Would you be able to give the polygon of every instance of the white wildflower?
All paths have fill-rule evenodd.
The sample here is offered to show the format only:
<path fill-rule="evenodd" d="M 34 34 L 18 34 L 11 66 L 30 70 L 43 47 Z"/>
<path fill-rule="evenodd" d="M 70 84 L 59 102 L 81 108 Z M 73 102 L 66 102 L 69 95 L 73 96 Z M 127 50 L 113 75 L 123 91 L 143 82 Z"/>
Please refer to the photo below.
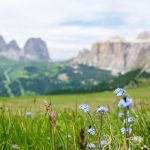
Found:
<path fill-rule="evenodd" d="M 139 136 L 134 136 L 133 139 L 134 142 L 142 143 L 143 142 L 143 138 Z"/>
<path fill-rule="evenodd" d="M 88 131 L 89 134 L 94 135 L 95 133 L 95 129 L 93 128 L 89 128 Z"/>
<path fill-rule="evenodd" d="M 101 108 L 100 106 L 97 110 L 97 113 L 105 114 L 108 110 L 108 108 L 103 106 Z"/>
<path fill-rule="evenodd" d="M 15 149 L 18 149 L 19 148 L 17 144 L 12 144 L 11 147 Z"/>
<path fill-rule="evenodd" d="M 78 107 L 85 112 L 89 112 L 89 106 L 85 104 L 83 104 Z"/>
<path fill-rule="evenodd" d="M 134 119 L 133 117 L 128 117 L 127 119 L 127 123 L 132 124 L 133 124 L 135 120 Z"/>
<path fill-rule="evenodd" d="M 126 108 L 130 108 L 133 104 L 133 103 L 132 99 L 126 98 L 126 100 L 122 99 L 120 101 L 118 104 L 118 107 Z"/>
<path fill-rule="evenodd" d="M 32 118 L 32 112 L 26 112 L 25 115 L 30 118 Z"/>
<path fill-rule="evenodd" d="M 145 144 L 142 148 L 142 150 L 149 150 L 148 146 L 146 145 Z"/>
<path fill-rule="evenodd" d="M 124 113 L 123 112 L 119 112 L 118 116 L 119 118 L 123 118 L 124 117 Z"/>
<path fill-rule="evenodd" d="M 132 134 L 132 128 L 127 129 L 123 127 L 122 129 L 121 127 L 121 132 L 124 136 L 126 133 L 130 135 Z"/>
<path fill-rule="evenodd" d="M 88 143 L 87 146 L 88 149 L 95 149 L 96 147 L 96 145 L 92 143 Z"/>
<path fill-rule="evenodd" d="M 67 134 L 67 138 L 71 138 L 71 135 L 69 134 Z"/>
<path fill-rule="evenodd" d="M 102 140 L 99 145 L 99 148 L 102 148 L 108 144 L 109 143 L 105 140 Z"/>
<path fill-rule="evenodd" d="M 121 88 L 117 88 L 114 92 L 116 96 L 123 96 L 121 95 L 125 94 L 128 95 L 126 93 L 128 92 L 126 91 L 125 90 Z"/>

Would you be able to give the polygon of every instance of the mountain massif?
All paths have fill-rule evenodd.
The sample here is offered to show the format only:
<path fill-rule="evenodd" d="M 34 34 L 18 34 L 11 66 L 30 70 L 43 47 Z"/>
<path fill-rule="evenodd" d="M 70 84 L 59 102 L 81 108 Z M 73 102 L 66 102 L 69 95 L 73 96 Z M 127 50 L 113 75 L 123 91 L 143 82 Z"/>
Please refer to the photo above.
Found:
<path fill-rule="evenodd" d="M 127 41 L 122 38 L 118 37 L 116 37 L 103 41 L 97 42 L 92 45 L 91 50 L 84 49 L 84 50 L 79 53 L 76 57 L 71 60 L 75 64 L 84 64 L 101 68 L 102 69 L 108 70 L 112 71 L 113 74 L 124 73 L 137 68 L 142 68 L 147 71 L 150 71 L 150 33 L 148 32 L 141 32 L 137 37 L 137 38 L 131 41 Z"/>
<path fill-rule="evenodd" d="M 7 44 L 2 36 L 0 36 L 0 56 L 6 57 L 6 58 L 18 61 L 21 60 L 25 60 L 42 61 L 49 61 L 50 59 L 49 52 L 48 54 L 48 49 L 46 44 L 42 39 L 38 38 L 32 38 L 28 39 L 23 48 L 22 49 L 20 48 L 15 40 L 13 40 L 8 43 Z"/>
<path fill-rule="evenodd" d="M 51 61 L 46 44 L 42 39 L 38 38 L 32 38 L 28 39 L 23 48 L 20 48 L 15 40 L 13 40 L 8 43 L 7 44 L 1 35 L 0 38 L 0 96 L 7 96 L 34 95 L 40 95 L 62 93 L 66 93 L 93 92 L 97 91 L 112 90 L 118 87 L 127 87 L 144 86 L 150 84 L 150 40 L 150 32 L 143 32 L 137 36 L 137 38 L 131 41 L 127 41 L 121 38 L 117 37 L 104 41 L 94 43 L 91 48 L 91 50 L 85 49 L 82 51 L 75 57 L 67 61 L 57 62 Z"/>

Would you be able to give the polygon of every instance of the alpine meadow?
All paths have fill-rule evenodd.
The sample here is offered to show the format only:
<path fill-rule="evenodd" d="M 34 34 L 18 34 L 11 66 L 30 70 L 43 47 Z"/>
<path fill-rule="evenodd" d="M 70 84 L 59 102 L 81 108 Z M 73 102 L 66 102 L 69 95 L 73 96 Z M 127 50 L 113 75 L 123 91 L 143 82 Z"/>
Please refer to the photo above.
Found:
<path fill-rule="evenodd" d="M 150 15 L 149 11 L 150 7 L 150 1 L 146 0 L 121 1 L 117 0 L 59 0 L 51 1 L 53 0 L 1 0 L 0 5 L 0 150 L 150 150 Z"/>

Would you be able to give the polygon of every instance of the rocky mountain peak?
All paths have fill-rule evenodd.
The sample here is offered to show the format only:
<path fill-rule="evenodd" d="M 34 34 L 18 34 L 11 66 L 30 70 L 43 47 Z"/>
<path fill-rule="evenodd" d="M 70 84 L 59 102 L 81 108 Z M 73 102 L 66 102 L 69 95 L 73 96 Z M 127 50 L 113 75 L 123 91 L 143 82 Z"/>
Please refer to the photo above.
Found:
<path fill-rule="evenodd" d="M 0 51 L 6 50 L 7 46 L 7 45 L 3 37 L 1 35 L 0 38 Z"/>
<path fill-rule="evenodd" d="M 117 37 L 109 39 L 105 41 L 95 42 L 97 43 L 92 44 L 91 48 L 89 52 L 85 53 L 80 52 L 72 61 L 75 64 L 83 64 L 95 66 L 106 70 L 112 71 L 113 74 L 118 74 L 119 72 L 123 73 L 128 71 L 134 68 L 142 68 L 145 66 L 150 69 L 150 65 L 146 65 L 150 63 L 150 58 L 149 60 L 150 50 L 150 32 L 144 32 L 138 35 L 138 40 L 128 41 L 124 40 L 123 38 L 119 38 Z"/>
<path fill-rule="evenodd" d="M 15 40 L 11 40 L 13 41 L 10 41 L 8 45 L 8 49 L 11 50 L 20 51 L 21 50 L 18 45 L 16 41 Z"/>
<path fill-rule="evenodd" d="M 47 46 L 46 44 L 42 39 L 38 38 L 32 38 L 28 39 L 24 46 L 23 50 L 24 52 L 25 58 L 33 60 L 35 60 L 48 61 L 50 59 Z"/>
<path fill-rule="evenodd" d="M 25 44 L 23 49 L 19 47 L 16 41 L 14 40 L 11 41 L 7 44 L 2 36 L 0 36 L 0 56 L 19 61 L 20 60 L 25 60 L 42 61 L 49 61 L 50 59 L 47 46 L 45 42 L 42 39 L 38 38 L 32 38 L 28 39 L 26 43 Z"/>
<path fill-rule="evenodd" d="M 150 41 L 150 32 L 144 31 L 145 32 L 141 32 L 137 37 L 137 39 L 141 40 L 145 40 L 149 39 Z"/>

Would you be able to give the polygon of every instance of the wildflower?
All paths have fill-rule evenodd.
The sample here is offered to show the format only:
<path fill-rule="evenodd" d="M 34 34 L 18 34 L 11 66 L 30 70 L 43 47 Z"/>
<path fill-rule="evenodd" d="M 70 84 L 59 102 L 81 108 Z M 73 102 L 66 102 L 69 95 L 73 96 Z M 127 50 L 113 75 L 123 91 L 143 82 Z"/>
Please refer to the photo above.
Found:
<path fill-rule="evenodd" d="M 83 104 L 78 107 L 85 112 L 89 112 L 89 106 L 85 104 Z"/>
<path fill-rule="evenodd" d="M 25 115 L 30 118 L 32 118 L 32 112 L 26 112 Z"/>
<path fill-rule="evenodd" d="M 142 150 L 149 150 L 148 146 L 146 145 L 145 144 L 142 148 Z"/>
<path fill-rule="evenodd" d="M 102 140 L 99 145 L 99 148 L 102 148 L 108 144 L 109 143 L 105 140 Z"/>
<path fill-rule="evenodd" d="M 128 117 L 127 119 L 127 123 L 132 124 L 133 124 L 135 120 L 134 119 L 133 117 Z"/>
<path fill-rule="evenodd" d="M 132 99 L 126 98 L 126 101 L 123 99 L 122 98 L 118 104 L 118 107 L 126 108 L 130 108 L 133 104 L 133 103 Z"/>
<path fill-rule="evenodd" d="M 127 91 L 125 91 L 125 90 L 121 88 L 117 88 L 114 92 L 116 95 L 117 96 L 122 96 L 122 95 L 127 93 Z"/>
<path fill-rule="evenodd" d="M 108 110 L 108 108 L 106 107 L 102 107 L 104 106 L 100 107 L 97 109 L 97 113 L 105 114 Z"/>
<path fill-rule="evenodd" d="M 123 118 L 124 117 L 124 113 L 123 112 L 119 112 L 118 116 L 119 118 Z"/>
<path fill-rule="evenodd" d="M 92 143 L 88 143 L 87 146 L 88 149 L 95 149 L 96 147 L 96 145 Z"/>
<path fill-rule="evenodd" d="M 71 138 L 71 135 L 69 134 L 67 134 L 67 138 Z"/>
<path fill-rule="evenodd" d="M 11 147 L 15 149 L 18 149 L 19 148 L 17 144 L 12 144 Z"/>
<path fill-rule="evenodd" d="M 139 136 L 134 136 L 133 139 L 134 142 L 142 143 L 143 142 L 143 138 Z"/>
<path fill-rule="evenodd" d="M 89 134 L 94 135 L 95 133 L 95 129 L 93 128 L 89 128 L 88 131 Z"/>
<path fill-rule="evenodd" d="M 121 132 L 123 135 L 126 134 L 127 131 L 130 136 L 132 133 L 132 128 L 127 129 L 123 127 L 122 129 L 121 127 Z"/>

